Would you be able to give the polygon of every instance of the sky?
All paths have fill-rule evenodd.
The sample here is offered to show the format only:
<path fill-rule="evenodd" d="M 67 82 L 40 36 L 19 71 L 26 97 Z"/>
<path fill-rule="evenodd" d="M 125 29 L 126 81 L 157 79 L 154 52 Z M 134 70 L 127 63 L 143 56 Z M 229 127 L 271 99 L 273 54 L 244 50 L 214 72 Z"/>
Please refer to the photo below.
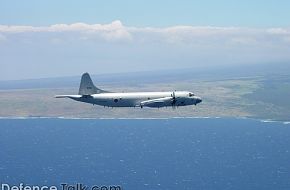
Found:
<path fill-rule="evenodd" d="M 284 0 L 277 1 L 271 0 L 246 0 L 240 1 L 234 0 L 204 1 L 186 0 L 182 1 L 164 0 L 155 1 L 151 0 L 141 1 L 135 0 L 107 1 L 94 0 L 84 1 L 52 0 L 48 1 L 40 0 L 27 0 L 23 1 L 7 0 L 0 0 L 0 80 L 38 78 L 79 75 L 84 72 L 97 74 L 140 71 L 147 70 L 155 70 L 206 67 L 211 67 L 223 65 L 231 65 L 286 62 L 290 62 L 290 1 Z"/>

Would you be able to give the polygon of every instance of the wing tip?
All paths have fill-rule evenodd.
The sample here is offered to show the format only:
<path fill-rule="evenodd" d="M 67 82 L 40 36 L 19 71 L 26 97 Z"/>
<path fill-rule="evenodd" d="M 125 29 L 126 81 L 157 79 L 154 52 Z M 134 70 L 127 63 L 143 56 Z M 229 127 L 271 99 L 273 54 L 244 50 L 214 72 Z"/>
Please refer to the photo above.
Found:
<path fill-rule="evenodd" d="M 62 95 L 55 95 L 54 98 L 66 98 L 66 96 Z"/>

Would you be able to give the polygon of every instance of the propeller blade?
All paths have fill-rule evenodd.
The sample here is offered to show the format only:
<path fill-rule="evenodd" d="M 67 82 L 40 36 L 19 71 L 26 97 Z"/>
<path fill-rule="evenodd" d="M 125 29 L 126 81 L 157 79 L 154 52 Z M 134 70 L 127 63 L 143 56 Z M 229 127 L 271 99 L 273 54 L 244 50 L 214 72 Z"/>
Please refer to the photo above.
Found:
<path fill-rule="evenodd" d="M 172 94 L 172 108 L 176 109 L 173 107 L 175 107 L 176 101 L 175 91 L 173 91 Z"/>

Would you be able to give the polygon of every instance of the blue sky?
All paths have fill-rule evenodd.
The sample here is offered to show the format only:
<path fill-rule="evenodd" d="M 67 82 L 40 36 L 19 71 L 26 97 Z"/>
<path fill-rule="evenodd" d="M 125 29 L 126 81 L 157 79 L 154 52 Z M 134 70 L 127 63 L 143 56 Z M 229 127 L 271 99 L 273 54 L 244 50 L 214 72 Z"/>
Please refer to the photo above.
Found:
<path fill-rule="evenodd" d="M 113 1 L 109 0 L 103 1 L 94 0 L 88 1 L 48 0 L 27 0 L 23 1 L 7 0 L 0 0 L 0 80 L 35 78 L 78 75 L 84 72 L 89 71 L 94 74 L 169 69 L 205 67 L 210 67 L 222 65 L 290 62 L 290 1 L 258 0 L 253 1 L 247 0 L 240 1 L 230 0 L 211 1 L 207 0 L 199 1 L 160 1 L 147 0 L 141 1 Z"/>
<path fill-rule="evenodd" d="M 74 0 L 51 0 L 47 1 L 41 0 L 27 0 L 23 1 L 9 0 L 0 0 L 0 24 L 16 25 L 49 25 L 57 23 L 73 23 L 77 22 L 94 23 L 108 23 L 114 20 L 121 20 L 125 25 L 144 26 L 153 26 L 158 27 L 176 25 L 201 25 L 224 26 L 264 27 L 290 26 L 290 1 L 286 0 L 200 0 L 185 0 L 181 1 L 175 0 L 124 0 L 120 1 L 106 0 L 88 0 L 82 1 Z"/>

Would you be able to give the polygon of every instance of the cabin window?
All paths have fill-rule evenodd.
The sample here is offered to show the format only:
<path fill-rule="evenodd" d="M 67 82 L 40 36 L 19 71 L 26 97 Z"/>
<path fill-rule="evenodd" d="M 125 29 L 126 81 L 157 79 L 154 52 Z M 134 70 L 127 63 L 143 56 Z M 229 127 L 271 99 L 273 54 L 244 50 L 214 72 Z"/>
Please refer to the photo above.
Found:
<path fill-rule="evenodd" d="M 189 97 L 191 97 L 195 95 L 193 93 L 189 93 Z"/>
<path fill-rule="evenodd" d="M 117 103 L 118 101 L 118 99 L 114 99 L 114 102 Z"/>

